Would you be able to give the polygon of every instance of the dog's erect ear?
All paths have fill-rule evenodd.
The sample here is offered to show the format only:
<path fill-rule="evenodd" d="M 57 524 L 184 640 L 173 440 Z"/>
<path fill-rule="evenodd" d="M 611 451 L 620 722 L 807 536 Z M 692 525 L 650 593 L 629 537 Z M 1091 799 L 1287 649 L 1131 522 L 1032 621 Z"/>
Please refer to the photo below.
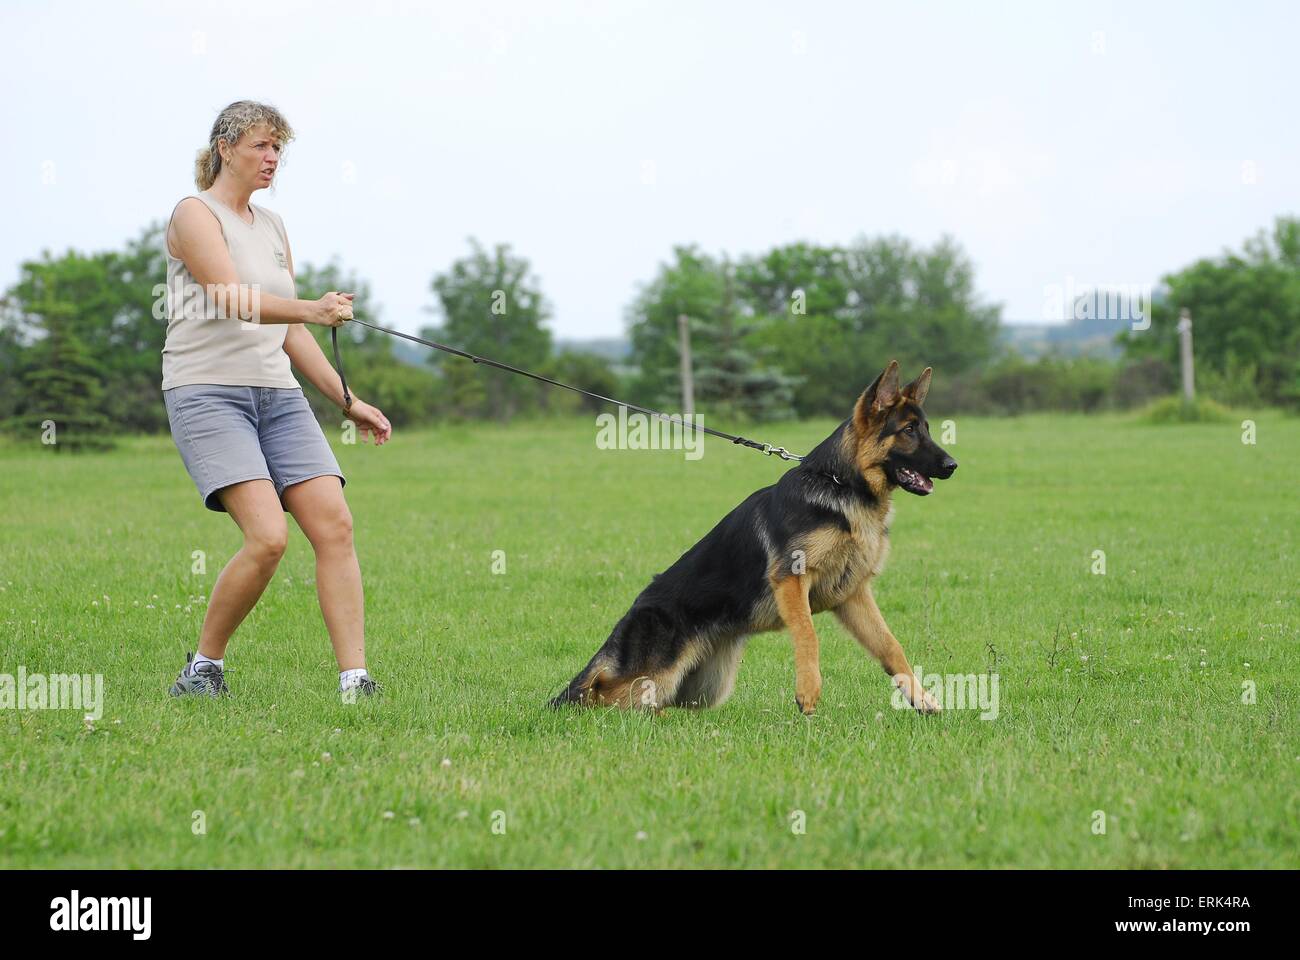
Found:
<path fill-rule="evenodd" d="M 899 366 L 897 360 L 891 360 L 889 364 L 869 389 L 872 395 L 870 403 L 871 412 L 879 412 L 892 406 L 897 402 L 899 395 L 899 379 L 898 374 Z"/>
<path fill-rule="evenodd" d="M 932 369 L 928 366 L 916 379 L 904 387 L 902 391 L 903 395 L 921 407 L 928 393 L 932 377 Z"/>
<path fill-rule="evenodd" d="M 875 414 L 893 405 L 899 397 L 898 364 L 896 360 L 891 360 L 888 366 L 866 389 L 856 403 L 854 413 L 855 423 L 861 427 Z"/>

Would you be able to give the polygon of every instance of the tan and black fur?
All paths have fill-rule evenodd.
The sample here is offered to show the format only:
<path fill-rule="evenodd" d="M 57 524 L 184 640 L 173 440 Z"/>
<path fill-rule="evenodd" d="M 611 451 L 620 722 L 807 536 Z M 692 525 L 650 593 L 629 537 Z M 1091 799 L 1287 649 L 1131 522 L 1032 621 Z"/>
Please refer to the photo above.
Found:
<path fill-rule="evenodd" d="M 879 663 L 918 710 L 931 713 L 939 707 L 917 681 L 900 645 L 885 622 L 871 593 L 871 580 L 882 571 L 888 554 L 893 491 L 897 486 L 923 496 L 934 488 L 930 478 L 949 478 L 958 464 L 931 439 L 922 406 L 932 378 L 930 369 L 900 388 L 896 360 L 860 395 L 851 417 L 774 485 L 755 492 L 642 591 L 601 648 L 552 704 L 601 704 L 648 708 L 717 706 L 730 695 L 748 635 L 787 627 L 794 642 L 796 704 L 805 715 L 813 712 L 820 696 L 819 644 L 812 616 L 828 609 Z"/>

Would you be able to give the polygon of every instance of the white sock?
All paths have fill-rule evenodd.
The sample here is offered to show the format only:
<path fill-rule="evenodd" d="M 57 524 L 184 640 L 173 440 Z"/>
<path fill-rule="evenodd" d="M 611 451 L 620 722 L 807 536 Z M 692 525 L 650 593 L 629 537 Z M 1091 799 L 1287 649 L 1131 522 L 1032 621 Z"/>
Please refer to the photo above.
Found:
<path fill-rule="evenodd" d="M 358 668 L 354 669 L 346 670 L 340 672 L 340 691 L 345 691 L 359 686 L 362 679 L 368 677 L 368 671 L 364 668 Z"/>
<path fill-rule="evenodd" d="M 212 663 L 220 670 L 224 670 L 224 658 L 216 659 L 210 658 L 200 653 L 196 653 L 188 668 L 188 673 L 192 676 L 199 664 L 204 663 Z"/>

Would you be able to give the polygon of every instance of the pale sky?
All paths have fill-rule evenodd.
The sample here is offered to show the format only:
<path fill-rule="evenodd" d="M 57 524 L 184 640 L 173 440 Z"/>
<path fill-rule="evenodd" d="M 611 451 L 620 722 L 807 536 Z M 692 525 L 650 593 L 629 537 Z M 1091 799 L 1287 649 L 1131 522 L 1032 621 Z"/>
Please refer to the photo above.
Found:
<path fill-rule="evenodd" d="M 899 233 L 925 245 L 951 233 L 975 260 L 979 290 L 1013 321 L 1042 320 L 1051 288 L 1140 284 L 1239 242 L 1283 213 L 1300 213 L 1300 150 L 1295 53 L 1300 16 L 1288 3 L 813 3 L 631 2 L 71 3 L 42 1 L 0 5 L 1 194 L 0 284 L 13 284 L 20 261 L 47 249 L 115 248 L 193 191 L 192 164 L 220 107 L 235 99 L 262 99 L 278 106 L 297 130 L 274 189 L 253 198 L 283 215 L 297 263 L 340 260 L 371 281 L 385 323 L 410 331 L 429 321 L 430 277 L 468 250 L 467 237 L 508 242 L 531 261 L 554 312 L 553 331 L 565 338 L 622 335 L 626 305 L 678 242 L 739 256 L 789 242 L 846 243 L 861 234 Z"/>

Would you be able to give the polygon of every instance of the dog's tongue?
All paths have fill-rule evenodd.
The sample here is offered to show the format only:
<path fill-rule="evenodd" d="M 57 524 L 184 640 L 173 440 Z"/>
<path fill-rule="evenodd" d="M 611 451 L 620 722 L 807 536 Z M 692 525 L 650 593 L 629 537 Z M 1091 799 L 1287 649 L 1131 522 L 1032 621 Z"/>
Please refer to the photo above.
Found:
<path fill-rule="evenodd" d="M 900 483 L 908 490 L 916 493 L 927 494 L 933 491 L 933 481 L 916 471 L 906 468 L 902 468 L 897 472 Z"/>

